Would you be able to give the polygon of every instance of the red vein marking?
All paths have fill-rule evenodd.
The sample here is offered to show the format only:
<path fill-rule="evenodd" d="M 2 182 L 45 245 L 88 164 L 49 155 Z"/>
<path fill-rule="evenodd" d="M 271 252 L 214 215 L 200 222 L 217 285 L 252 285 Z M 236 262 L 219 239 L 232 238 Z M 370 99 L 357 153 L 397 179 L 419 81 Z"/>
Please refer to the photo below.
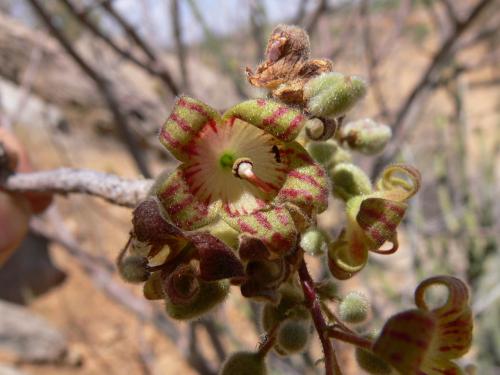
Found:
<path fill-rule="evenodd" d="M 194 111 L 198 113 L 207 118 L 211 118 L 211 117 L 205 110 L 201 105 L 194 103 L 186 101 L 182 96 L 178 101 L 177 104 L 181 107 L 189 109 Z"/>
<path fill-rule="evenodd" d="M 294 170 L 289 173 L 289 176 L 293 177 L 302 181 L 309 183 L 309 184 L 319 188 L 322 186 L 315 178 L 305 173 L 295 170 Z"/>
<path fill-rule="evenodd" d="M 257 212 L 253 214 L 254 217 L 260 225 L 264 227 L 265 229 L 270 230 L 272 229 L 272 225 L 271 224 L 268 220 L 262 213 L 263 212 Z"/>
<path fill-rule="evenodd" d="M 189 196 L 182 201 L 178 203 L 174 204 L 171 205 L 166 208 L 167 212 L 171 215 L 176 215 L 187 207 L 193 202 L 193 197 Z"/>
<path fill-rule="evenodd" d="M 302 114 L 297 114 L 293 119 L 289 124 L 289 125 L 286 130 L 282 133 L 281 138 L 288 140 L 291 135 L 296 135 L 294 133 L 301 123 L 304 122 L 305 118 Z"/>
<path fill-rule="evenodd" d="M 266 100 L 261 98 L 259 99 L 257 99 L 256 102 L 259 107 L 264 107 L 266 104 Z"/>
<path fill-rule="evenodd" d="M 170 116 L 170 120 L 171 120 L 175 123 L 183 130 L 186 132 L 190 133 L 192 131 L 192 127 L 191 126 L 184 118 L 180 117 L 177 113 L 173 112 L 172 112 Z"/>
<path fill-rule="evenodd" d="M 289 111 L 289 108 L 282 106 L 280 106 L 269 116 L 263 119 L 262 124 L 263 126 L 275 125 L 275 123 L 278 119 Z"/>
<path fill-rule="evenodd" d="M 160 133 L 160 138 L 167 142 L 171 147 L 176 149 L 180 149 L 182 148 L 182 144 L 176 139 L 163 127 Z"/>
<path fill-rule="evenodd" d="M 256 230 L 248 224 L 243 221 L 244 220 L 238 219 L 238 221 L 237 222 L 242 231 L 252 234 L 256 234 L 259 232 Z"/>

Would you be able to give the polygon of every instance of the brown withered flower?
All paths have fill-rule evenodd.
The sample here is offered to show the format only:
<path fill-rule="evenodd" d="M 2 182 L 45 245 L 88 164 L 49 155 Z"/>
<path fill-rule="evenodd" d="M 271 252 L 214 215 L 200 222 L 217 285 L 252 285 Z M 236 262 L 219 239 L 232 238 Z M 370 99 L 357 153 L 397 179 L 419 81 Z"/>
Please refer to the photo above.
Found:
<path fill-rule="evenodd" d="M 298 27 L 283 24 L 277 26 L 273 31 L 268 42 L 265 54 L 265 60 L 257 68 L 255 74 L 250 68 L 246 67 L 247 77 L 250 84 L 270 90 L 272 97 L 276 98 L 288 104 L 295 104 L 300 105 L 304 104 L 303 89 L 305 84 L 311 79 L 323 73 L 333 71 L 333 65 L 331 61 L 327 59 L 310 59 L 310 43 L 309 38 L 306 32 Z"/>

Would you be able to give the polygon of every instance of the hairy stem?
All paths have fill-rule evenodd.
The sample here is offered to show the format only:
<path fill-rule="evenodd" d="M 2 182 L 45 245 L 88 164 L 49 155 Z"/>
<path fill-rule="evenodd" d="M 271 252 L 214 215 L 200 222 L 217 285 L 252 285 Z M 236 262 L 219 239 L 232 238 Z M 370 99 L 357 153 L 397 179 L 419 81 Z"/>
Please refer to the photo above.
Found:
<path fill-rule="evenodd" d="M 319 299 L 316 294 L 313 281 L 306 265 L 305 260 L 303 260 L 299 269 L 299 275 L 306 302 L 306 305 L 310 312 L 317 332 L 322 345 L 324 354 L 325 370 L 325 375 L 343 375 L 337 361 L 334 349 L 331 342 L 328 337 L 328 327 L 322 313 Z"/>
<path fill-rule="evenodd" d="M 371 340 L 361 337 L 354 333 L 347 332 L 343 330 L 338 330 L 333 328 L 328 330 L 328 337 L 334 338 L 354 345 L 366 349 L 371 349 L 373 344 Z"/>

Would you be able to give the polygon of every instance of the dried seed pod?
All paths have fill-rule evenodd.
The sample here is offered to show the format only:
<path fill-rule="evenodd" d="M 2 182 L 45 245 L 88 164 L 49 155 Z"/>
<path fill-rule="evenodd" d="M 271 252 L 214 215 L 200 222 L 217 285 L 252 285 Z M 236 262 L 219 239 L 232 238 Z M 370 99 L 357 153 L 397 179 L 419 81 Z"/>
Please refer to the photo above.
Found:
<path fill-rule="evenodd" d="M 310 80 L 304 87 L 304 96 L 307 100 L 307 110 L 316 117 L 333 119 L 345 115 L 366 93 L 366 83 L 360 78 L 356 76 L 347 76 L 343 74 L 335 72 L 324 73 L 315 78 Z"/>
<path fill-rule="evenodd" d="M 333 194 L 337 197 L 346 201 L 356 196 L 371 194 L 372 190 L 371 182 L 362 169 L 353 164 L 347 163 L 341 163 L 333 168 L 330 174 L 332 185 Z"/>
<path fill-rule="evenodd" d="M 339 315 L 342 320 L 348 323 L 359 323 L 363 321 L 367 318 L 370 308 L 370 303 L 366 296 L 359 292 L 355 291 L 347 294 L 343 299 L 339 306 Z"/>
<path fill-rule="evenodd" d="M 118 263 L 118 269 L 121 276 L 124 280 L 133 283 L 138 283 L 146 281 L 149 277 L 150 273 L 147 269 L 148 262 L 147 258 L 140 256 L 132 255 L 122 259 Z"/>
<path fill-rule="evenodd" d="M 267 367 L 265 361 L 265 357 L 258 353 L 242 351 L 240 352 L 236 352 L 230 355 L 223 365 L 219 375 L 267 375 Z"/>

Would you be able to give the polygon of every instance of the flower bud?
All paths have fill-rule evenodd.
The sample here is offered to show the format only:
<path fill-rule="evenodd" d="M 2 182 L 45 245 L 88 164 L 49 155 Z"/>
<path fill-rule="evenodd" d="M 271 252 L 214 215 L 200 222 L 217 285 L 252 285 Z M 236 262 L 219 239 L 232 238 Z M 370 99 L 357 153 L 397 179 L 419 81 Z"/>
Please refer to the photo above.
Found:
<path fill-rule="evenodd" d="M 383 150 L 392 135 L 392 132 L 390 127 L 386 125 L 378 123 L 368 117 L 360 120 L 348 123 L 341 128 L 340 133 L 340 138 L 348 144 L 351 149 L 358 151 L 364 154 L 371 155 L 375 154 Z"/>
<path fill-rule="evenodd" d="M 267 368 L 265 362 L 265 357 L 258 353 L 241 351 L 242 352 L 236 352 L 230 355 L 223 365 L 219 375 L 267 375 Z"/>
<path fill-rule="evenodd" d="M 308 142 L 307 149 L 310 155 L 328 171 L 334 168 L 337 164 L 351 161 L 351 156 L 349 152 L 338 144 L 335 140 L 329 140 L 325 142 Z"/>
<path fill-rule="evenodd" d="M 229 292 L 229 281 L 227 279 L 213 282 L 205 282 L 199 279 L 199 290 L 194 299 L 188 303 L 176 304 L 170 299 L 168 295 L 165 299 L 166 303 L 166 309 L 167 313 L 171 318 L 179 320 L 187 320 L 195 318 L 207 312 L 223 301 L 227 296 Z"/>
<path fill-rule="evenodd" d="M 360 323 L 366 319 L 370 308 L 370 304 L 366 296 L 364 294 L 354 291 L 356 292 L 351 292 L 345 296 L 339 306 L 339 315 L 340 319 L 348 323 Z"/>
<path fill-rule="evenodd" d="M 328 250 L 327 244 L 327 240 L 322 232 L 316 228 L 311 228 L 304 233 L 301 238 L 300 245 L 302 249 L 310 255 L 316 256 L 324 254 Z"/>
<path fill-rule="evenodd" d="M 306 349 L 309 342 L 309 338 L 311 335 L 311 328 L 312 328 L 310 320 L 303 320 L 287 319 L 279 327 L 277 335 L 276 348 L 279 353 L 292 354 L 300 352 Z"/>
<path fill-rule="evenodd" d="M 372 190 L 371 182 L 362 169 L 353 164 L 347 163 L 342 163 L 335 166 L 331 172 L 332 189 L 335 196 L 346 201 L 356 196 L 371 194 Z"/>
<path fill-rule="evenodd" d="M 358 100 L 362 98 L 366 93 L 366 84 L 361 78 L 354 76 L 347 76 L 343 74 L 335 72 L 324 73 L 309 81 L 304 88 L 304 96 L 307 100 L 307 109 L 313 116 L 333 119 L 342 116 L 354 106 Z"/>
<path fill-rule="evenodd" d="M 334 280 L 328 279 L 316 284 L 316 291 L 318 295 L 321 300 L 329 300 L 338 299 L 338 289 L 336 284 Z"/>
<path fill-rule="evenodd" d="M 125 258 L 121 260 L 118 264 L 118 269 L 121 276 L 124 280 L 133 283 L 138 283 L 146 281 L 149 277 L 150 273 L 147 269 L 148 262 L 146 257 L 139 256 L 133 255 Z"/>

